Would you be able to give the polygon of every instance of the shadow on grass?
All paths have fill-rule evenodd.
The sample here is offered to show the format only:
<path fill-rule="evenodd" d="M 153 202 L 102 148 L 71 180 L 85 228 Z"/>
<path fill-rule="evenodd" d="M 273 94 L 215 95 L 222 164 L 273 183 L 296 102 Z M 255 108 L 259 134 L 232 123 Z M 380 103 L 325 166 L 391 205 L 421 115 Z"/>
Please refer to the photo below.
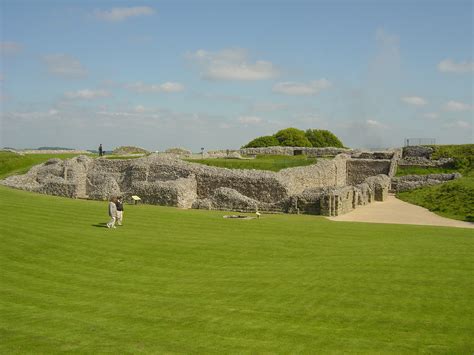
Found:
<path fill-rule="evenodd" d="M 91 226 L 96 227 L 103 228 L 107 228 L 107 223 L 103 222 L 105 223 L 100 223 L 94 224 Z"/>

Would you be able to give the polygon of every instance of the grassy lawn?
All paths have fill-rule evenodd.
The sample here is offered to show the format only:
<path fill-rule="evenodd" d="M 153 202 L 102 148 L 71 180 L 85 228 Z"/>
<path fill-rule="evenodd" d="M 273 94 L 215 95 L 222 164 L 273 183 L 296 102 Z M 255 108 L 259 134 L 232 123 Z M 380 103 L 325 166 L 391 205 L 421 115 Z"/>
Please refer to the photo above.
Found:
<path fill-rule="evenodd" d="M 189 159 L 188 161 L 206 165 L 232 169 L 250 169 L 263 170 L 278 171 L 285 168 L 310 165 L 316 163 L 316 158 L 309 158 L 305 155 L 297 156 L 281 156 L 276 155 L 272 156 L 258 156 L 254 159 L 248 159 L 244 160 L 238 159 L 227 159 L 223 158 L 205 159 Z"/>
<path fill-rule="evenodd" d="M 36 194 L 0 187 L 0 239 L 0 353 L 110 352 L 191 353 L 328 353 L 333 352 L 392 353 L 423 352 L 428 353 L 473 354 L 474 304 L 473 261 L 474 239 L 471 230 L 453 228 L 330 222 L 322 217 L 286 215 L 265 215 L 261 220 L 231 220 L 222 218 L 223 212 L 188 210 L 145 205 L 125 206 L 125 225 L 114 230 L 105 229 L 107 202 L 76 200 Z"/>
<path fill-rule="evenodd" d="M 31 167 L 35 165 L 40 164 L 52 158 L 69 159 L 79 155 L 77 154 L 29 154 L 21 155 L 9 152 L 0 152 L 0 180 L 10 175 L 17 175 L 26 173 Z"/>

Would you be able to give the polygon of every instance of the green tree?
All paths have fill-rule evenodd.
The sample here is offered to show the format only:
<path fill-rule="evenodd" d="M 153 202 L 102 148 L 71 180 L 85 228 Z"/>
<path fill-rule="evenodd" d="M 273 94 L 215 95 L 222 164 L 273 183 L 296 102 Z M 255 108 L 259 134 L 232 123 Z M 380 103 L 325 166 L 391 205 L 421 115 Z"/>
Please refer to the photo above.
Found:
<path fill-rule="evenodd" d="M 279 146 L 280 144 L 278 140 L 273 136 L 263 136 L 256 138 L 251 141 L 247 144 L 242 147 L 243 148 L 255 148 L 262 147 Z"/>
<path fill-rule="evenodd" d="M 344 146 L 340 139 L 331 132 L 327 130 L 309 129 L 304 134 L 311 143 L 313 147 L 330 147 L 343 148 Z"/>
<path fill-rule="evenodd" d="M 305 137 L 305 132 L 296 128 L 287 128 L 276 132 L 275 137 L 279 142 L 281 146 L 305 147 L 312 147 L 311 142 Z"/>

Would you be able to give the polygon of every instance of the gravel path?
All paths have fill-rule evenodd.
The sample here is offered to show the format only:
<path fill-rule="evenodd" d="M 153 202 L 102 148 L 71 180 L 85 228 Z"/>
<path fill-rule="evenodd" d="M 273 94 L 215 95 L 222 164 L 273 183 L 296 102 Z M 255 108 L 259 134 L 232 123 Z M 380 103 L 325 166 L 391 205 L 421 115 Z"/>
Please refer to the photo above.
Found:
<path fill-rule="evenodd" d="M 474 228 L 474 223 L 455 220 L 439 216 L 422 207 L 411 204 L 398 199 L 391 194 L 385 202 L 376 202 L 363 206 L 359 206 L 351 212 L 337 217 L 326 217 L 329 219 L 335 221 L 367 222 L 372 223 L 407 224 L 426 225 L 443 226 L 465 228 Z"/>

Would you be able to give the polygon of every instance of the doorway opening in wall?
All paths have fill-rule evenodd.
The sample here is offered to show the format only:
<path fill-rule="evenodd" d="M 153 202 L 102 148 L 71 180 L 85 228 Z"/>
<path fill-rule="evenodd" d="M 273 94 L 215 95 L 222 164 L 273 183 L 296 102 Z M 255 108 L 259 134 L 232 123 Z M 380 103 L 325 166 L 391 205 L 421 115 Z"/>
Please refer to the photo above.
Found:
<path fill-rule="evenodd" d="M 299 155 L 303 155 L 303 150 L 294 150 L 293 155 L 295 156 Z"/>

